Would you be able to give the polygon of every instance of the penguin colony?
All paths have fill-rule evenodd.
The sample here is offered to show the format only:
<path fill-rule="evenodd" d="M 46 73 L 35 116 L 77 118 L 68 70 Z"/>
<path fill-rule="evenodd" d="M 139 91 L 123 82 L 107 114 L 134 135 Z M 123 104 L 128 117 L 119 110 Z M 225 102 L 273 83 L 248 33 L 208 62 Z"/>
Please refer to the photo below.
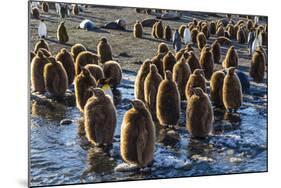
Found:
<path fill-rule="evenodd" d="M 240 20 L 236 22 L 229 17 L 229 23 L 225 23 L 221 20 L 204 21 L 195 19 L 189 23 L 178 28 L 173 28 L 160 20 L 155 20 L 150 25 L 152 38 L 161 39 L 157 47 L 155 56 L 144 61 L 140 67 L 135 80 L 135 99 L 130 101 L 131 107 L 124 115 L 121 127 L 120 151 L 122 159 L 127 163 L 134 164 L 141 168 L 150 165 L 153 160 L 156 138 L 155 126 L 158 122 L 162 127 L 170 129 L 179 124 L 181 109 L 181 102 L 186 101 L 187 105 L 185 114 L 186 120 L 186 129 L 192 137 L 206 137 L 212 134 L 214 117 L 213 108 L 222 108 L 234 114 L 243 104 L 243 96 L 241 83 L 236 71 L 239 67 L 239 56 L 236 48 L 232 45 L 234 41 L 244 45 L 247 41 L 247 36 L 250 31 L 255 30 L 262 36 L 262 44 L 267 46 L 267 26 L 258 25 L 248 18 L 247 22 Z M 117 116 L 116 109 L 112 96 L 109 96 L 100 84 L 106 82 L 114 91 L 122 81 L 122 70 L 119 62 L 114 60 L 110 40 L 103 36 L 97 45 L 97 53 L 88 50 L 82 43 L 73 44 L 70 49 L 62 48 L 58 51 L 55 57 L 50 53 L 50 48 L 46 40 L 42 39 L 36 43 L 31 53 L 31 88 L 33 92 L 50 95 L 56 98 L 64 97 L 70 86 L 74 84 L 77 107 L 84 116 L 84 126 L 87 140 L 92 144 L 100 147 L 112 145 Z M 262 46 L 258 46 L 252 55 L 249 74 L 255 82 L 263 82 L 266 68 L 266 53 Z M 175 53 L 169 47 L 163 40 L 170 41 L 176 29 L 186 45 Z M 68 34 L 67 21 L 65 20 L 58 25 L 57 34 L 58 43 L 65 44 L 70 40 Z M 143 27 L 148 27 L 143 22 L 135 21 L 133 36 L 142 40 L 144 33 Z M 48 13 L 49 7 L 48 3 L 43 3 L 41 12 L 36 6 L 31 9 L 32 19 L 39 19 L 41 14 Z M 79 7 L 76 3 L 71 11 L 74 16 L 80 15 Z M 227 47 L 226 57 L 222 56 L 221 47 Z M 214 64 L 220 64 L 224 69 L 216 70 Z M 210 37 L 216 38 L 212 44 L 208 43 Z M 209 94 L 207 88 L 208 84 L 210 88 Z M 200 54 L 195 51 L 196 47 Z"/>

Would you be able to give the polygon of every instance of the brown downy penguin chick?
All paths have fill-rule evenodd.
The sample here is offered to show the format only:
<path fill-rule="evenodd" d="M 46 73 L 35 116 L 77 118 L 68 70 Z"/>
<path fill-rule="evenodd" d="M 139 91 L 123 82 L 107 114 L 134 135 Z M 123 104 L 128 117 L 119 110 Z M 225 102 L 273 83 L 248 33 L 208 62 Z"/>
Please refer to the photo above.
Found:
<path fill-rule="evenodd" d="M 203 32 L 207 40 L 209 38 L 210 34 L 209 33 L 208 24 L 206 23 L 204 24 L 203 25 L 201 29 L 201 32 Z"/>
<path fill-rule="evenodd" d="M 87 65 L 88 64 L 98 64 L 98 61 L 99 59 L 97 55 L 89 51 L 84 51 L 80 53 L 79 54 L 76 59 L 75 64 L 75 74 L 78 75 L 80 73 L 81 69 L 81 67 L 83 67 Z"/>
<path fill-rule="evenodd" d="M 182 25 L 178 28 L 180 29 L 178 30 L 182 39 L 184 36 L 184 32 L 186 28 L 186 25 Z"/>
<path fill-rule="evenodd" d="M 121 128 L 121 137 L 120 146 L 121 156 L 123 160 L 127 163 L 136 165 L 140 167 L 146 167 L 152 162 L 154 153 L 155 143 L 156 138 L 155 127 L 150 113 L 142 101 L 136 99 L 136 100 L 131 101 L 133 107 L 125 113 L 122 123 Z"/>
<path fill-rule="evenodd" d="M 192 48 L 192 43 L 191 45 L 190 43 L 186 45 L 185 49 L 187 52 L 194 51 L 193 46 Z"/>
<path fill-rule="evenodd" d="M 84 111 L 84 107 L 86 104 L 88 99 L 92 96 L 92 92 L 88 88 L 95 87 L 93 88 L 97 87 L 97 84 L 95 79 L 87 69 L 83 67 L 81 67 L 81 71 L 80 74 L 75 77 L 75 88 L 76 104 L 77 108 L 82 112 Z"/>
<path fill-rule="evenodd" d="M 97 51 L 98 55 L 100 58 L 100 63 L 102 63 L 102 64 L 106 62 L 107 61 L 112 60 L 112 52 L 111 45 L 108 43 L 106 38 L 104 37 L 103 36 L 100 40 L 100 41 L 97 46 Z"/>
<path fill-rule="evenodd" d="M 231 46 L 228 50 L 224 60 L 223 63 L 223 67 L 226 68 L 233 67 L 238 68 L 238 56 L 235 50 L 234 46 Z"/>
<path fill-rule="evenodd" d="M 144 82 L 146 77 L 150 71 L 150 67 L 151 61 L 148 59 L 144 61 L 139 70 L 135 79 L 134 90 L 135 98 L 143 101 L 144 103 Z"/>
<path fill-rule="evenodd" d="M 235 72 L 235 67 L 230 67 L 229 69 L 228 67 L 227 73 L 224 79 L 223 88 L 223 102 L 226 109 L 230 112 L 232 110 L 236 111 L 242 104 L 242 90 L 240 81 L 236 73 Z"/>
<path fill-rule="evenodd" d="M 175 57 L 171 51 L 169 51 L 163 58 L 163 68 L 164 72 L 168 70 L 172 72 L 173 70 L 174 65 L 176 64 L 176 60 Z"/>
<path fill-rule="evenodd" d="M 75 4 L 73 7 L 72 11 L 73 15 L 78 16 L 79 14 L 79 8 L 78 4 Z"/>
<path fill-rule="evenodd" d="M 217 29 L 216 33 L 217 37 L 225 36 L 225 32 L 223 26 L 221 26 Z"/>
<path fill-rule="evenodd" d="M 87 64 L 85 67 L 91 74 L 95 79 L 97 82 L 102 79 L 104 78 L 104 74 L 102 69 L 99 65 L 95 64 Z"/>
<path fill-rule="evenodd" d="M 168 41 L 170 41 L 172 38 L 172 32 L 171 28 L 167 25 L 166 27 L 165 25 L 164 32 L 164 39 Z"/>
<path fill-rule="evenodd" d="M 175 56 L 177 62 L 178 61 L 179 61 L 183 55 L 186 51 L 186 50 L 187 49 L 183 48 L 181 49 L 177 52 Z"/>
<path fill-rule="evenodd" d="M 156 37 L 162 39 L 163 37 L 163 32 L 164 34 L 163 30 L 163 26 L 162 21 L 160 21 L 156 23 L 155 30 Z"/>
<path fill-rule="evenodd" d="M 156 99 L 158 91 L 158 88 L 162 80 L 163 80 L 161 75 L 158 72 L 156 65 L 152 64 L 150 66 L 150 71 L 146 78 L 145 79 L 144 86 L 144 90 L 145 102 L 151 113 L 153 119 L 156 120 L 157 120 L 156 111 Z"/>
<path fill-rule="evenodd" d="M 236 38 L 236 34 L 235 29 L 233 24 L 228 24 L 227 27 L 227 33 L 230 39 L 231 38 L 232 39 Z"/>
<path fill-rule="evenodd" d="M 194 42 L 194 45 L 197 41 L 197 35 L 199 32 L 197 28 L 195 28 L 191 30 L 191 40 L 193 44 Z"/>
<path fill-rule="evenodd" d="M 160 53 L 166 54 L 169 50 L 168 45 L 166 43 L 162 42 L 158 45 L 157 54 L 162 54 Z"/>
<path fill-rule="evenodd" d="M 151 34 L 152 37 L 157 38 L 156 33 L 156 26 L 158 22 L 155 22 L 153 25 L 152 29 Z"/>
<path fill-rule="evenodd" d="M 72 55 L 66 50 L 68 49 L 62 48 L 58 54 L 56 56 L 56 60 L 61 62 L 63 66 L 66 71 L 68 78 L 68 85 L 71 85 L 73 83 L 75 75 L 75 70 L 74 61 Z"/>
<path fill-rule="evenodd" d="M 201 66 L 198 59 L 197 58 L 194 53 L 194 51 L 190 51 L 189 53 L 189 57 L 187 59 L 186 63 L 189 64 L 191 71 L 192 74 L 194 71 L 194 70 L 199 69 L 201 69 Z"/>
<path fill-rule="evenodd" d="M 180 96 L 179 91 L 176 84 L 172 79 L 172 72 L 168 70 L 168 71 L 165 72 L 165 78 L 160 84 L 158 89 L 156 107 L 156 111 L 157 117 L 161 125 L 165 126 L 168 125 L 177 125 L 179 121 L 180 113 Z"/>
<path fill-rule="evenodd" d="M 173 70 L 173 81 L 176 83 L 180 94 L 181 100 L 184 100 L 186 98 L 185 95 L 185 90 L 186 84 L 191 74 L 191 71 L 189 66 L 186 62 L 186 59 L 183 57 L 174 65 Z"/>
<path fill-rule="evenodd" d="M 113 138 L 116 125 L 116 116 L 117 116 L 115 107 L 112 100 L 110 96 L 106 95 L 102 89 L 98 88 L 91 88 L 91 93 L 92 91 L 93 96 L 89 98 L 84 108 L 85 130 L 87 139 L 93 144 L 98 145 L 111 145 L 113 142 Z"/>
<path fill-rule="evenodd" d="M 203 32 L 199 32 L 196 38 L 197 44 L 199 51 L 203 50 L 202 49 L 206 44 L 206 38 Z"/>
<path fill-rule="evenodd" d="M 87 51 L 86 47 L 83 47 L 85 46 L 79 43 L 76 44 L 71 47 L 71 54 L 73 55 L 74 61 L 75 63 L 77 56 L 78 56 L 80 52 Z"/>
<path fill-rule="evenodd" d="M 213 21 L 211 21 L 209 25 L 209 30 L 211 34 L 215 35 L 216 33 L 216 23 Z"/>
<path fill-rule="evenodd" d="M 68 35 L 67 30 L 64 24 L 66 22 L 62 21 L 59 25 L 57 31 L 57 38 L 60 43 L 63 44 L 67 43 L 69 39 Z"/>
<path fill-rule="evenodd" d="M 226 37 L 222 36 L 220 37 L 219 37 L 216 39 L 220 45 L 231 45 L 232 43 L 232 41 Z"/>
<path fill-rule="evenodd" d="M 47 57 L 53 56 L 52 55 L 49 51 L 44 48 L 40 48 L 40 51 Z M 37 51 L 37 53 L 38 53 L 38 52 Z"/>
<path fill-rule="evenodd" d="M 39 49 L 38 53 L 37 54 L 33 59 L 31 63 L 31 82 L 32 90 L 36 92 L 44 93 L 46 91 L 45 87 L 44 78 L 44 68 L 47 63 L 49 63 L 47 58 L 44 56 L 43 52 Z"/>
<path fill-rule="evenodd" d="M 253 54 L 251 64 L 250 71 L 250 75 L 253 79 L 254 81 L 258 82 L 262 82 L 264 78 L 265 68 L 265 56 L 263 52 L 261 50 L 257 49 Z"/>
<path fill-rule="evenodd" d="M 247 24 L 247 28 L 249 31 L 253 28 L 253 24 L 254 25 L 252 20 L 248 19 L 247 22 L 246 26 Z"/>
<path fill-rule="evenodd" d="M 238 43 L 243 44 L 247 43 L 245 42 L 247 41 L 245 32 L 241 26 L 238 28 L 236 39 L 237 38 Z"/>
<path fill-rule="evenodd" d="M 51 94 L 56 97 L 63 97 L 68 87 L 68 79 L 67 74 L 61 62 L 57 61 L 56 60 L 54 57 L 49 57 L 48 59 L 49 63 L 47 63 L 44 67 L 44 79 L 46 90 Z"/>
<path fill-rule="evenodd" d="M 200 61 L 199 61 L 201 66 L 204 71 L 205 76 L 208 81 L 211 77 L 213 72 L 214 64 L 213 55 L 211 51 L 211 48 L 210 47 L 206 47 L 203 53 L 200 57 Z"/>
<path fill-rule="evenodd" d="M 152 64 L 154 64 L 157 68 L 158 72 L 162 77 L 163 79 L 164 77 L 164 72 L 163 67 L 162 54 L 159 54 L 157 55 L 151 59 Z"/>
<path fill-rule="evenodd" d="M 104 63 L 103 66 L 102 66 L 105 78 L 105 79 L 109 79 L 111 80 L 111 84 L 113 88 L 116 88 L 120 83 L 122 79 L 122 70 L 119 64 L 115 61 L 108 61 Z"/>
<path fill-rule="evenodd" d="M 32 18 L 36 19 L 40 19 L 40 12 L 38 8 L 37 7 L 33 7 L 31 10 L 31 12 Z"/>
<path fill-rule="evenodd" d="M 200 87 L 205 93 L 206 91 L 206 83 L 204 75 L 204 71 L 201 69 L 196 69 L 190 76 L 185 88 L 185 94 L 187 99 L 188 99 L 192 96 L 193 92 L 192 94 L 192 89 L 196 87 Z"/>
<path fill-rule="evenodd" d="M 211 46 L 211 50 L 213 54 L 214 63 L 219 64 L 220 64 L 221 53 L 220 52 L 220 45 L 216 39 L 212 44 Z"/>
<path fill-rule="evenodd" d="M 42 5 L 42 11 L 46 13 L 48 12 L 49 8 L 49 6 L 47 2 L 43 2 Z"/>
<path fill-rule="evenodd" d="M 135 25 L 134 26 L 134 37 L 137 38 L 142 38 L 143 30 L 142 26 L 139 21 L 136 21 Z"/>
<path fill-rule="evenodd" d="M 210 100 L 208 96 L 200 87 L 195 87 L 192 92 L 194 93 L 189 100 L 186 112 L 186 127 L 192 137 L 198 137 L 203 138 L 208 136 L 211 132 L 213 128 L 214 115 Z"/>
<path fill-rule="evenodd" d="M 224 79 L 225 77 L 225 73 L 222 71 L 218 71 L 214 72 L 211 78 L 210 83 L 210 96 L 212 103 L 213 101 L 214 106 L 219 107 L 223 107 L 223 91 L 222 91 Z"/>
<path fill-rule="evenodd" d="M 40 39 L 40 41 L 38 41 L 35 45 L 34 49 L 34 53 L 37 54 L 38 50 L 41 48 L 43 48 L 47 50 L 48 52 L 49 50 L 49 46 L 47 42 L 43 39 Z"/>

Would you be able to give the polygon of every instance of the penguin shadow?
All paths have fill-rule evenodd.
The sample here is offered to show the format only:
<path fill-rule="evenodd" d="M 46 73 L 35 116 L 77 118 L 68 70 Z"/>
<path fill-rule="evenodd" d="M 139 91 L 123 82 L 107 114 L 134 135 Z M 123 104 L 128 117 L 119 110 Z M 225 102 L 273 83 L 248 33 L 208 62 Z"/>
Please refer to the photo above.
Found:
<path fill-rule="evenodd" d="M 142 38 L 142 39 L 151 41 L 160 43 L 161 42 L 168 42 L 166 40 L 160 39 L 156 38 L 158 39 L 154 38 L 153 38 L 149 35 L 145 36 L 145 34 Z M 149 37 L 148 38 L 148 36 L 149 36 Z"/>
<path fill-rule="evenodd" d="M 209 143 L 210 139 L 210 138 L 206 137 L 208 138 L 189 138 L 189 141 L 187 147 L 187 158 L 188 158 L 195 161 L 197 160 L 204 159 L 212 159 L 212 153 L 214 149 L 212 145 Z"/>
<path fill-rule="evenodd" d="M 156 121 L 155 124 L 156 130 L 156 134 L 157 142 L 163 144 L 165 146 L 169 146 L 175 148 L 179 148 L 176 146 L 179 146 L 180 142 L 180 135 L 176 129 L 175 130 L 174 126 L 169 126 L 171 127 L 161 125 L 160 123 Z"/>
<path fill-rule="evenodd" d="M 87 30 L 88 32 L 101 33 L 108 33 L 106 34 L 110 33 L 110 32 L 104 29 L 101 28 L 103 27 L 97 27 L 92 30 Z M 81 29 L 81 28 L 80 27 L 80 29 Z"/>

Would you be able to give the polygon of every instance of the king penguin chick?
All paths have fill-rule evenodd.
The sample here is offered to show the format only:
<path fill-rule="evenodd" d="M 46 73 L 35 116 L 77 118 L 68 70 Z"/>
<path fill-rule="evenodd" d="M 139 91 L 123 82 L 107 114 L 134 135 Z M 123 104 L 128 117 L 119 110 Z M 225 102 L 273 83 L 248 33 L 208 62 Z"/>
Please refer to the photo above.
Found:
<path fill-rule="evenodd" d="M 88 89 L 92 87 L 96 88 L 97 84 L 95 79 L 87 69 L 83 67 L 81 67 L 81 72 L 76 76 L 75 81 L 75 88 L 76 104 L 77 108 L 82 112 L 84 111 L 84 107 L 86 104 L 88 99 L 92 96 L 92 92 Z"/>
<path fill-rule="evenodd" d="M 163 37 L 163 32 L 164 34 L 163 30 L 163 26 L 162 21 L 158 21 L 156 24 L 155 29 L 155 33 L 157 38 L 162 39 Z"/>
<path fill-rule="evenodd" d="M 221 54 L 220 49 L 220 45 L 216 39 L 212 44 L 211 46 L 211 50 L 213 54 L 214 63 L 219 64 L 220 64 Z"/>
<path fill-rule="evenodd" d="M 98 82 L 102 79 L 104 78 L 104 74 L 102 69 L 99 65 L 95 64 L 87 64 L 85 67 L 91 74 L 96 80 Z"/>
<path fill-rule="evenodd" d="M 209 80 L 211 78 L 213 71 L 214 64 L 213 55 L 211 51 L 211 48 L 210 47 L 206 47 L 205 49 L 200 57 L 200 61 L 199 61 L 201 66 L 204 71 L 205 77 Z"/>
<path fill-rule="evenodd" d="M 37 54 L 38 50 L 41 48 L 43 48 L 47 50 L 48 52 L 49 50 L 49 46 L 47 42 L 43 39 L 42 39 L 36 43 L 34 49 L 34 53 Z"/>
<path fill-rule="evenodd" d="M 69 39 L 68 35 L 67 30 L 64 24 L 66 22 L 62 21 L 59 25 L 57 31 L 57 38 L 60 43 L 63 44 L 67 43 Z"/>
<path fill-rule="evenodd" d="M 263 52 L 263 51 L 258 48 L 253 54 L 251 64 L 250 71 L 250 75 L 253 79 L 254 81 L 258 82 L 262 82 L 264 78 L 265 68 L 265 62 L 266 64 L 265 56 Z"/>
<path fill-rule="evenodd" d="M 71 54 L 73 55 L 74 61 L 75 63 L 77 56 L 78 56 L 80 52 L 87 51 L 86 47 L 83 45 L 79 43 L 76 44 L 71 47 Z"/>
<path fill-rule="evenodd" d="M 44 68 L 44 81 L 46 89 L 50 94 L 56 97 L 63 97 L 68 87 L 68 79 L 67 74 L 61 62 L 57 61 L 56 60 L 54 57 L 48 57 L 49 63 L 46 64 Z"/>
<path fill-rule="evenodd" d="M 150 70 L 150 67 L 151 61 L 148 59 L 144 61 L 144 62 L 141 66 L 137 74 L 135 81 L 134 89 L 135 93 L 135 98 L 143 101 L 144 103 L 144 83 L 145 79 L 148 74 Z"/>
<path fill-rule="evenodd" d="M 233 67 L 238 68 L 238 56 L 234 48 L 234 46 L 231 46 L 228 50 L 224 60 L 223 63 L 223 67 L 226 68 Z"/>
<path fill-rule="evenodd" d="M 83 67 L 89 64 L 98 64 L 98 61 L 99 59 L 97 55 L 89 51 L 84 51 L 80 53 L 79 54 L 76 59 L 75 64 L 75 72 L 77 76 L 81 71 L 81 67 Z"/>
<path fill-rule="evenodd" d="M 242 104 L 242 90 L 240 81 L 236 73 L 235 72 L 235 67 L 230 67 L 229 69 L 228 67 L 227 73 L 224 79 L 223 86 L 223 102 L 226 109 L 230 112 L 233 110 L 236 111 Z"/>
<path fill-rule="evenodd" d="M 102 37 L 100 40 L 100 41 L 97 46 L 97 51 L 98 55 L 100 58 L 100 63 L 102 63 L 102 64 L 110 60 L 112 60 L 112 52 L 111 45 L 110 45 L 105 37 Z"/>
<path fill-rule="evenodd" d="M 153 65 L 154 64 L 157 68 L 158 72 L 161 76 L 163 78 L 164 78 L 163 63 L 161 56 L 162 58 L 162 54 L 159 54 L 157 55 L 151 59 Z"/>
<path fill-rule="evenodd" d="M 152 162 L 154 153 L 155 143 L 156 138 L 155 133 L 155 127 L 150 113 L 142 101 L 136 99 L 130 102 L 134 106 L 125 113 L 121 127 L 121 139 L 120 146 L 121 156 L 123 160 L 127 163 L 136 165 L 142 168 L 148 166 Z"/>
<path fill-rule="evenodd" d="M 172 72 L 173 70 L 173 68 L 176 63 L 176 59 L 172 52 L 170 50 L 163 58 L 163 66 L 164 72 L 168 70 Z"/>
<path fill-rule="evenodd" d="M 105 78 L 105 79 L 109 79 L 111 80 L 111 84 L 114 89 L 121 83 L 122 77 L 122 70 L 118 62 L 114 61 L 108 61 L 104 63 L 103 66 L 102 66 Z"/>
<path fill-rule="evenodd" d="M 203 50 L 202 49 L 206 44 L 206 38 L 203 32 L 199 32 L 196 38 L 197 44 L 199 51 Z"/>
<path fill-rule="evenodd" d="M 179 120 L 180 114 L 180 95 L 176 84 L 172 79 L 172 72 L 168 70 L 168 71 L 165 72 L 165 78 L 160 84 L 158 89 L 156 105 L 156 111 L 157 117 L 161 125 L 165 126 L 170 125 L 177 125 Z"/>
<path fill-rule="evenodd" d="M 191 74 L 191 71 L 189 66 L 186 62 L 186 60 L 183 56 L 175 65 L 173 68 L 173 81 L 176 82 L 180 95 L 182 101 L 183 100 L 186 98 L 185 95 L 185 90 L 186 84 Z"/>
<path fill-rule="evenodd" d="M 206 83 L 204 75 L 204 71 L 201 69 L 196 69 L 190 76 L 188 81 L 186 85 L 185 92 L 185 93 L 187 100 L 191 97 L 193 93 L 192 89 L 196 87 L 200 87 L 205 93 L 206 91 Z"/>
<path fill-rule="evenodd" d="M 168 26 L 165 26 L 164 31 L 164 39 L 168 41 L 170 41 L 172 38 L 172 31 L 170 27 L 171 26 L 166 25 Z"/>
<path fill-rule="evenodd" d="M 84 108 L 85 130 L 87 139 L 93 144 L 98 145 L 111 145 L 113 142 L 113 138 L 116 125 L 116 111 L 115 107 L 111 98 L 104 93 L 102 89 L 98 88 L 91 88 L 91 93 L 92 91 L 93 96 L 89 98 Z"/>
<path fill-rule="evenodd" d="M 157 54 L 166 54 L 169 50 L 168 45 L 166 43 L 162 42 L 158 45 Z"/>
<path fill-rule="evenodd" d="M 56 56 L 56 60 L 61 62 L 63 66 L 66 71 L 68 78 L 68 84 L 71 85 L 73 83 L 75 74 L 75 70 L 74 61 L 72 55 L 64 48 L 62 48 L 58 54 Z"/>
<path fill-rule="evenodd" d="M 212 101 L 214 106 L 219 107 L 223 107 L 223 91 L 222 91 L 224 79 L 225 77 L 225 73 L 222 71 L 218 71 L 214 72 L 211 78 L 210 83 L 210 95 L 211 101 Z"/>
<path fill-rule="evenodd" d="M 186 127 L 189 132 L 192 136 L 193 137 L 198 137 L 203 138 L 209 135 L 213 128 L 213 123 L 214 117 L 212 108 L 211 103 L 208 96 L 200 87 L 197 87 L 192 89 L 194 94 L 192 96 L 189 100 L 186 112 Z"/>
<path fill-rule="evenodd" d="M 142 26 L 139 21 L 136 21 L 135 25 L 134 26 L 134 37 L 137 38 L 142 38 L 143 33 L 143 29 Z"/>
<path fill-rule="evenodd" d="M 201 69 L 201 66 L 198 59 L 197 58 L 194 53 L 194 51 L 190 51 L 189 54 L 188 58 L 187 59 L 187 63 L 189 64 L 191 71 L 192 74 L 196 69 Z"/>

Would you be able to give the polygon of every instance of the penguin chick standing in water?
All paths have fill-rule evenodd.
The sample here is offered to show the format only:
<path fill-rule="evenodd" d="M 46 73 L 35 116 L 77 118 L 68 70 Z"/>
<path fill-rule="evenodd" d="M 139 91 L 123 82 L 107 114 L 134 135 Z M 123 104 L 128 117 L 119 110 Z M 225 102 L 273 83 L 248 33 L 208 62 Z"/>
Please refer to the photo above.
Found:
<path fill-rule="evenodd" d="M 102 89 L 98 88 L 92 88 L 90 89 L 93 95 L 92 97 L 88 99 L 86 104 L 84 108 L 85 130 L 87 139 L 93 144 L 98 145 L 111 145 L 113 141 L 113 138 L 116 125 L 116 111 L 115 107 L 111 98 L 104 93 Z"/>
<path fill-rule="evenodd" d="M 144 83 L 144 90 L 145 102 L 147 105 L 151 113 L 153 120 L 157 120 L 156 113 L 156 99 L 158 91 L 159 86 L 162 80 L 163 80 L 161 75 L 158 72 L 156 65 L 152 64 L 150 64 L 150 71 L 148 75 L 146 77 Z"/>
<path fill-rule="evenodd" d="M 42 19 L 39 24 L 38 27 L 38 34 L 40 38 L 46 38 L 47 36 L 47 27 L 43 19 Z"/>
<path fill-rule="evenodd" d="M 97 51 L 98 55 L 100 58 L 100 63 L 102 63 L 102 64 L 106 62 L 107 61 L 112 60 L 112 51 L 111 47 L 108 43 L 106 38 L 104 37 L 103 36 L 100 40 L 100 41 L 97 46 Z"/>
<path fill-rule="evenodd" d="M 186 114 L 186 127 L 189 132 L 192 136 L 193 137 L 199 137 L 203 138 L 209 135 L 213 128 L 213 123 L 214 117 L 212 108 L 208 95 L 204 93 L 204 91 L 199 87 L 197 87 L 192 89 L 193 94 L 191 98 L 189 99 Z"/>
<path fill-rule="evenodd" d="M 182 46 L 181 37 L 178 30 L 176 28 L 176 30 L 173 35 L 173 47 L 175 50 L 175 52 L 178 52 L 181 48 Z"/>
<path fill-rule="evenodd" d="M 88 89 L 92 87 L 94 88 L 98 85 L 97 84 L 95 79 L 87 69 L 83 67 L 81 67 L 81 73 L 75 77 L 75 88 L 76 104 L 79 110 L 82 112 L 84 111 L 84 107 L 86 104 L 88 99 L 92 96 L 92 92 Z"/>
<path fill-rule="evenodd" d="M 118 62 L 112 61 L 107 61 L 107 62 L 102 65 L 104 66 L 102 66 L 105 78 L 105 79 L 110 80 L 111 84 L 114 89 L 119 85 L 122 79 L 122 70 Z"/>
<path fill-rule="evenodd" d="M 61 62 L 57 61 L 56 60 L 54 57 L 48 57 L 49 63 L 45 65 L 44 70 L 44 80 L 47 91 L 52 95 L 56 97 L 63 97 L 68 87 L 68 79 L 67 74 Z"/>
<path fill-rule="evenodd" d="M 74 61 L 72 55 L 64 48 L 62 48 L 58 54 L 56 56 L 56 60 L 61 62 L 66 71 L 68 78 L 68 84 L 71 85 L 73 83 L 75 74 L 75 70 Z"/>
<path fill-rule="evenodd" d="M 148 59 L 144 61 L 144 62 L 141 66 L 137 74 L 135 81 L 134 89 L 135 93 L 135 98 L 143 101 L 144 103 L 144 83 L 145 79 L 148 74 L 150 70 L 150 67 L 151 61 Z"/>
<path fill-rule="evenodd" d="M 158 89 L 156 107 L 157 105 L 156 111 L 157 117 L 161 125 L 165 126 L 170 125 L 177 125 L 179 120 L 180 114 L 180 96 L 177 85 L 176 84 L 172 79 L 172 74 L 169 70 L 165 72 L 165 78 L 160 84 Z"/>
<path fill-rule="evenodd" d="M 225 73 L 222 71 L 217 71 L 215 72 L 214 72 L 211 78 L 210 83 L 210 96 L 212 103 L 213 101 L 214 106 L 218 107 L 222 107 L 223 105 L 223 91 L 222 91 L 224 79 L 225 77 Z"/>
<path fill-rule="evenodd" d="M 136 99 L 136 100 L 131 101 L 133 107 L 125 113 L 121 127 L 121 139 L 120 146 L 121 156 L 123 160 L 127 163 L 136 165 L 142 168 L 148 166 L 152 162 L 154 153 L 155 143 L 156 138 L 155 133 L 155 129 L 153 121 L 150 113 L 142 101 Z"/>
<path fill-rule="evenodd" d="M 185 92 L 186 98 L 189 99 L 192 95 L 193 93 L 192 89 L 196 87 L 200 87 L 205 93 L 206 91 L 206 83 L 204 75 L 204 71 L 201 69 L 197 69 L 192 73 L 194 74 L 191 74 L 188 81 L 186 85 Z"/>
<path fill-rule="evenodd" d="M 57 31 L 57 38 L 60 43 L 63 44 L 67 43 L 69 39 L 68 35 L 67 30 L 64 24 L 66 22 L 62 21 L 59 25 Z"/>
<path fill-rule="evenodd" d="M 231 67 L 227 69 L 227 74 L 224 79 L 223 86 L 223 102 L 226 109 L 230 112 L 234 109 L 234 113 L 242 104 L 242 90 L 240 81 L 236 73 L 235 72 L 235 67 Z"/>
<path fill-rule="evenodd" d="M 176 82 L 181 98 L 181 100 L 184 100 L 186 98 L 185 95 L 185 87 L 188 80 L 191 74 L 191 71 L 189 66 L 186 62 L 186 60 L 183 56 L 175 65 L 173 68 L 173 81 Z"/>

